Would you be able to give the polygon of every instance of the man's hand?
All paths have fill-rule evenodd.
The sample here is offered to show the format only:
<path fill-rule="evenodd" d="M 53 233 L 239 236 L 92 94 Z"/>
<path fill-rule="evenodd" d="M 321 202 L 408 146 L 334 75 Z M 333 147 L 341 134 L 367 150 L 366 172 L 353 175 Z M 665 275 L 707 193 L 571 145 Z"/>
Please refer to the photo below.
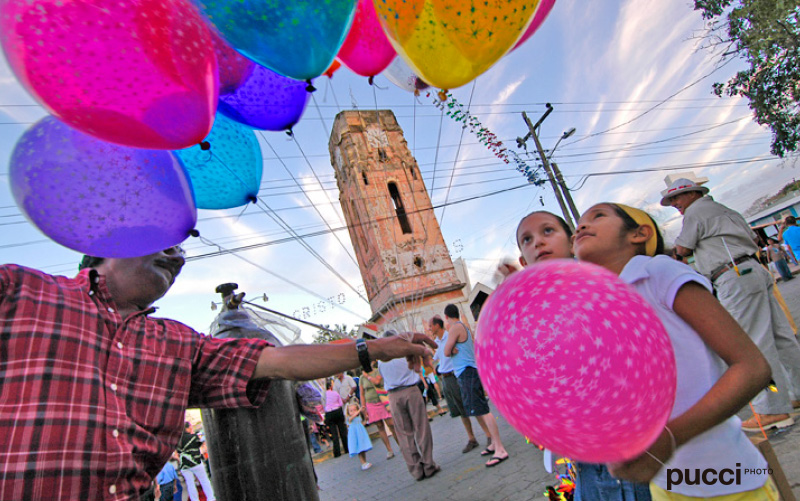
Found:
<path fill-rule="evenodd" d="M 432 359 L 433 354 L 432 349 L 436 349 L 437 345 L 431 338 L 423 334 L 408 332 L 404 332 L 394 336 L 373 340 L 368 342 L 369 351 L 373 358 L 384 361 L 386 361 L 405 356 L 407 360 L 410 369 L 415 370 L 421 364 L 420 357 L 428 360 Z"/>

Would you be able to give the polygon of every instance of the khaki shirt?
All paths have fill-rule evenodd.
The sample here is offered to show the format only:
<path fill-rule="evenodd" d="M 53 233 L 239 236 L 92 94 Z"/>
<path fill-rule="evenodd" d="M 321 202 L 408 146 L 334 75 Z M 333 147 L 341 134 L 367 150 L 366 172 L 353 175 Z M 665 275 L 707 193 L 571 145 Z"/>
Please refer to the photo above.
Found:
<path fill-rule="evenodd" d="M 734 259 L 742 256 L 755 254 L 758 249 L 754 241 L 755 234 L 740 214 L 714 201 L 709 196 L 705 196 L 690 205 L 685 211 L 682 229 L 674 244 L 694 250 L 696 269 L 704 275 L 709 276 L 711 272 L 721 265 L 731 262 L 731 255 Z"/>

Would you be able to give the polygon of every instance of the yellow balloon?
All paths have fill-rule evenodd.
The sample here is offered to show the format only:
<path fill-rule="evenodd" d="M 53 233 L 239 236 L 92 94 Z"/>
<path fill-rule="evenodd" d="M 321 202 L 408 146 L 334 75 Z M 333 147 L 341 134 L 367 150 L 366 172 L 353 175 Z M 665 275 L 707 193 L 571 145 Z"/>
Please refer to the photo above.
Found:
<path fill-rule="evenodd" d="M 385 32 L 397 52 L 424 81 L 439 88 L 450 89 L 464 85 L 486 71 L 514 46 L 532 20 L 540 0 L 374 0 L 375 7 Z"/>

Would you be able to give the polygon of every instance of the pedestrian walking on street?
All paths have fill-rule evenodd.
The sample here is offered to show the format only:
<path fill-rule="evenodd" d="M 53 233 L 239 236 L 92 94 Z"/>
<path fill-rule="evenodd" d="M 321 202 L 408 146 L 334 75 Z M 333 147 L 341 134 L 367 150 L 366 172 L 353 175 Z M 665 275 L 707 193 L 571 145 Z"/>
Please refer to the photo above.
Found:
<path fill-rule="evenodd" d="M 328 381 L 325 396 L 325 416 L 324 420 L 329 429 L 333 446 L 333 453 L 335 458 L 341 456 L 343 448 L 345 454 L 349 453 L 347 442 L 347 428 L 344 411 L 344 403 L 339 393 L 334 390 L 334 385 L 333 381 Z"/>
<path fill-rule="evenodd" d="M 434 476 L 441 468 L 433 461 L 433 438 L 427 416 L 425 403 L 417 386 L 420 379 L 418 374 L 409 367 L 408 361 L 399 359 L 386 362 L 379 362 L 378 367 L 389 395 L 390 406 L 401 451 L 409 472 L 418 481 Z M 385 339 L 398 336 L 394 331 L 389 330 L 384 335 Z"/>
<path fill-rule="evenodd" d="M 387 454 L 386 459 L 392 459 L 395 455 L 388 437 L 387 430 L 390 432 L 399 446 L 397 435 L 395 431 L 390 410 L 388 407 L 388 394 L 384 388 L 383 380 L 378 370 L 373 370 L 369 373 L 364 372 L 359 380 L 360 389 L 361 403 L 367 424 L 375 424 L 381 439 L 387 450 Z M 377 369 L 377 362 L 375 362 L 372 368 Z"/>

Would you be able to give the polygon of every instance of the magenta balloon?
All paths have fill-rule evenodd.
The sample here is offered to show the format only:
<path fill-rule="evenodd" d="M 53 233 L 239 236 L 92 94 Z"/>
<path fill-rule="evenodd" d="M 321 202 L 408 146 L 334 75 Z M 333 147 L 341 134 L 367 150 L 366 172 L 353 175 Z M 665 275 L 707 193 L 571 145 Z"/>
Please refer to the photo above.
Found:
<path fill-rule="evenodd" d="M 554 260 L 532 266 L 511 275 L 492 293 L 480 314 L 475 345 L 477 368 L 492 402 L 509 423 L 532 441 L 556 453 L 582 462 L 603 463 L 626 461 L 642 454 L 661 434 L 673 408 L 676 391 L 676 363 L 670 339 L 654 309 L 631 287 L 605 268 L 571 260 Z"/>
<path fill-rule="evenodd" d="M 217 60 L 219 71 L 219 95 L 221 96 L 230 94 L 236 91 L 247 79 L 252 72 L 256 64 L 236 51 L 215 32 L 211 30 L 212 41 Z"/>
<path fill-rule="evenodd" d="M 374 7 L 373 0 L 359 0 L 353 24 L 337 56 L 340 61 L 352 71 L 361 76 L 374 76 L 383 71 L 392 61 L 395 57 L 396 53 L 381 26 Z"/>
<path fill-rule="evenodd" d="M 217 98 L 217 69 L 209 31 L 196 8 L 186 0 L 131 0 L 124 2 L 112 0 L 4 0 L 0 2 L 0 40 L 10 65 L 20 82 L 53 114 L 73 127 L 107 141 L 130 146 L 154 149 L 180 149 L 199 143 L 209 132 L 214 120 Z"/>
<path fill-rule="evenodd" d="M 396 57 L 382 73 L 389 81 L 402 89 L 412 92 L 423 90 L 430 86 L 412 71 L 401 57 Z"/>
<path fill-rule="evenodd" d="M 150 254 L 178 244 L 188 237 L 196 222 L 197 215 L 190 183 L 178 158 L 169 151 L 138 149 L 107 143 L 69 127 L 49 115 L 38 122 L 20 138 L 11 156 L 9 177 L 12 193 L 21 211 L 44 233 L 55 241 L 74 250 L 97 257 L 124 258 Z"/>
<path fill-rule="evenodd" d="M 540 0 L 538 8 L 530 24 L 525 32 L 520 39 L 511 50 L 513 51 L 526 41 L 538 30 L 549 14 L 555 4 L 555 0 Z"/>

